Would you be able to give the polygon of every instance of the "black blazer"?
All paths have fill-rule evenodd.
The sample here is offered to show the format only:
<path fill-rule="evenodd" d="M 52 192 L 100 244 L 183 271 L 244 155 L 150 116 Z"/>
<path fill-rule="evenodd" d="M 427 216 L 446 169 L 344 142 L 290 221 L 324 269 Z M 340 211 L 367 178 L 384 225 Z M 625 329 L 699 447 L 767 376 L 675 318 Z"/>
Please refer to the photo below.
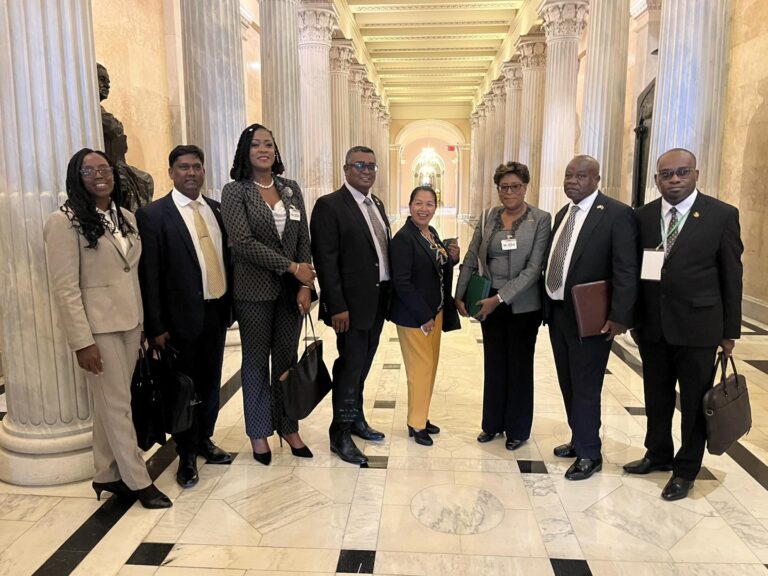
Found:
<path fill-rule="evenodd" d="M 743 247 L 740 237 L 739 213 L 735 207 L 699 192 L 680 232 L 662 267 L 661 281 L 641 281 L 640 299 L 638 309 L 638 334 L 642 340 L 659 341 L 663 338 L 671 345 L 707 347 L 719 345 L 722 339 L 736 339 L 740 337 L 743 269 L 741 259 Z M 640 244 L 642 249 L 655 249 L 661 242 L 661 198 L 637 209 L 640 226 Z"/>
<path fill-rule="evenodd" d="M 192 238 L 184 221 L 170 193 L 165 196 L 139 209 L 136 213 L 136 219 L 143 246 L 143 250 L 139 266 L 139 277 L 144 307 L 144 331 L 148 337 L 154 337 L 168 331 L 174 339 L 190 339 L 198 337 L 204 329 L 204 295 L 202 289 L 202 274 Z M 232 274 L 230 254 L 219 202 L 205 197 L 203 198 L 212 209 L 222 233 L 223 256 L 228 289 L 221 299 L 222 315 L 228 327 L 232 322 Z"/>
<path fill-rule="evenodd" d="M 379 302 L 380 281 L 379 264 L 373 237 L 356 201 L 345 185 L 338 190 L 318 198 L 313 209 L 310 223 L 312 254 L 320 286 L 320 299 L 319 318 L 330 326 L 332 316 L 349 310 L 351 329 L 366 330 L 373 326 Z M 388 238 L 391 234 L 388 219 L 382 202 L 371 193 L 374 203 L 380 212 L 385 224 Z"/>
<path fill-rule="evenodd" d="M 635 304 L 637 299 L 639 274 L 637 224 L 636 213 L 628 206 L 599 192 L 583 224 L 575 244 L 564 286 L 564 307 L 570 313 L 566 315 L 569 331 L 578 333 L 571 294 L 571 290 L 574 285 L 610 279 L 612 286 L 612 296 L 608 319 L 628 327 L 633 325 Z M 569 209 L 569 203 L 557 213 L 547 249 L 547 263 L 555 233 Z M 546 275 L 541 285 L 545 293 L 545 316 L 549 316 L 551 301 L 546 292 Z"/>
<path fill-rule="evenodd" d="M 393 292 L 390 311 L 390 320 L 400 326 L 417 328 L 436 317 L 442 296 L 443 302 L 443 332 L 460 328 L 458 312 L 451 294 L 453 267 L 458 263 L 449 259 L 442 267 L 444 281 L 440 284 L 440 265 L 429 246 L 428 242 L 421 234 L 418 228 L 409 217 L 404 225 L 393 238 L 390 247 L 392 267 L 392 284 Z M 430 226 L 430 230 L 437 241 L 441 242 L 436 230 Z"/>

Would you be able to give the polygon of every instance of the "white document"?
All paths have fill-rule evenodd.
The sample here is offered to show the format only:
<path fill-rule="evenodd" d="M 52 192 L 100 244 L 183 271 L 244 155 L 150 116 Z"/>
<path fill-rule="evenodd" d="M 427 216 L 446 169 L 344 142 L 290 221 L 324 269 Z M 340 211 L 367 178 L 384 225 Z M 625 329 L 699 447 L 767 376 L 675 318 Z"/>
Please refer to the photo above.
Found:
<path fill-rule="evenodd" d="M 641 280 L 660 281 L 661 279 L 661 271 L 664 264 L 664 250 L 653 250 L 647 249 L 643 251 L 643 256 L 641 270 Z"/>

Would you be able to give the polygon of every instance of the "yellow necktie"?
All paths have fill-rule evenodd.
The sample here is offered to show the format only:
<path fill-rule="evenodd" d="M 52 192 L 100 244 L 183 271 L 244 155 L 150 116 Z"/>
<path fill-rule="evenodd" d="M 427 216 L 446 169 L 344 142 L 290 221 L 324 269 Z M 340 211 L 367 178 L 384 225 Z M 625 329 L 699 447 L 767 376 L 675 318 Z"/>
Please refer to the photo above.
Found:
<path fill-rule="evenodd" d="M 209 231 L 204 219 L 199 211 L 200 205 L 198 202 L 194 201 L 189 204 L 193 210 L 194 214 L 194 222 L 198 238 L 206 269 L 206 275 L 208 291 L 213 298 L 218 298 L 224 295 L 225 291 L 225 283 L 223 274 L 212 238 L 210 236 Z"/>

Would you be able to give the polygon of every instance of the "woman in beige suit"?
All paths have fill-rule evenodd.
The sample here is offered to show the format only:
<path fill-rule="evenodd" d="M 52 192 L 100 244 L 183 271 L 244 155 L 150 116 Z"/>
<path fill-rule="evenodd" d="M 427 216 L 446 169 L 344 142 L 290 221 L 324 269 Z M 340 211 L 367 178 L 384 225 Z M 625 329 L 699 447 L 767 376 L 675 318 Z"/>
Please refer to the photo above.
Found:
<path fill-rule="evenodd" d="M 172 502 L 153 485 L 138 447 L 131 415 L 130 383 L 140 343 L 143 314 L 137 271 L 141 248 L 134 215 L 120 207 L 120 188 L 113 167 L 104 153 L 85 148 L 76 153 L 69 162 L 66 180 L 67 202 L 47 219 L 44 231 L 49 275 L 62 323 L 70 348 L 75 352 L 79 366 L 84 370 L 93 398 L 93 444 L 95 472 L 93 487 L 99 500 L 102 490 L 126 497 L 137 497 L 145 508 L 168 508 Z"/>

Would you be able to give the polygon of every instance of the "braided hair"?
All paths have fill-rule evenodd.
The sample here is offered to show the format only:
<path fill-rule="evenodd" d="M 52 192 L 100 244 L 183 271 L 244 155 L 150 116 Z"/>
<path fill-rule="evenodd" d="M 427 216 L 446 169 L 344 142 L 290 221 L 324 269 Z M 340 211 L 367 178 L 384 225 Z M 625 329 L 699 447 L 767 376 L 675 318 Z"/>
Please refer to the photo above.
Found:
<path fill-rule="evenodd" d="M 285 169 L 279 150 L 277 143 L 271 130 L 260 124 L 256 123 L 249 126 L 241 133 L 234 158 L 232 167 L 230 171 L 230 176 L 234 181 L 250 180 L 252 173 L 252 166 L 250 160 L 250 150 L 253 133 L 257 130 L 262 129 L 267 131 L 272 137 L 274 143 L 275 159 L 271 169 L 272 175 L 280 175 L 284 173 Z"/>
<path fill-rule="evenodd" d="M 59 209 L 66 214 L 73 227 L 84 236 L 88 243 L 87 248 L 95 249 L 99 239 L 105 232 L 109 225 L 104 216 L 97 212 L 95 200 L 85 187 L 82 181 L 81 171 L 84 158 L 90 154 L 99 154 L 112 168 L 114 185 L 111 195 L 112 200 L 118 208 L 116 212 L 117 220 L 117 227 L 123 235 L 136 232 L 134 228 L 124 217 L 120 208 L 122 201 L 122 195 L 117 170 L 104 152 L 87 148 L 83 148 L 73 155 L 68 164 L 66 179 L 67 200 Z"/>

